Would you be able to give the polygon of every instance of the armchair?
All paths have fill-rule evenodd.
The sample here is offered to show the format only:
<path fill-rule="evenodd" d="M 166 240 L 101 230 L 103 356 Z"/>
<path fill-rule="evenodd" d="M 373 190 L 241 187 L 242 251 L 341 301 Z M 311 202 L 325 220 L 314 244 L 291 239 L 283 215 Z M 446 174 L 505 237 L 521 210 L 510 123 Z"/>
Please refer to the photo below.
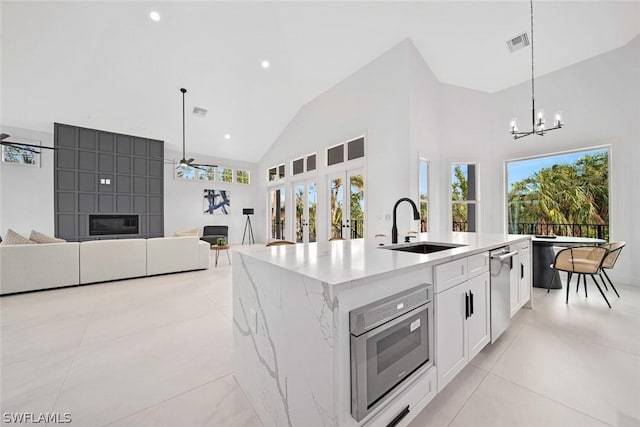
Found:
<path fill-rule="evenodd" d="M 203 231 L 203 235 L 200 239 L 207 242 L 211 245 L 217 244 L 217 238 L 224 238 L 228 241 L 228 226 L 224 225 L 223 226 L 217 225 L 219 226 L 205 226 Z"/>

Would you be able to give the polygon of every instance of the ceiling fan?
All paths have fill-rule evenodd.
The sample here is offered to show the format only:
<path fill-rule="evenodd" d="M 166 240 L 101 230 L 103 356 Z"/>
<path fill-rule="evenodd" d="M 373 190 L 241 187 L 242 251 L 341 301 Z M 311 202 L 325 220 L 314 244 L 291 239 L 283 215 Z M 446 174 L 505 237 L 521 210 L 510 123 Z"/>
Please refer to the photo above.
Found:
<path fill-rule="evenodd" d="M 195 159 L 193 158 L 186 159 L 185 140 L 185 95 L 187 91 L 184 87 L 179 90 L 182 94 L 182 155 L 183 153 L 182 159 L 177 163 L 181 166 L 192 167 L 198 169 L 205 170 L 204 168 L 218 167 L 218 165 L 212 164 L 198 163 L 194 163 Z"/>
<path fill-rule="evenodd" d="M 11 137 L 10 135 L 5 133 L 0 133 L 0 145 L 8 146 L 30 152 L 35 154 L 39 154 L 42 152 L 37 149 L 45 149 L 56 150 L 56 147 L 52 147 L 44 146 L 22 142 L 10 141 L 5 140 Z"/>

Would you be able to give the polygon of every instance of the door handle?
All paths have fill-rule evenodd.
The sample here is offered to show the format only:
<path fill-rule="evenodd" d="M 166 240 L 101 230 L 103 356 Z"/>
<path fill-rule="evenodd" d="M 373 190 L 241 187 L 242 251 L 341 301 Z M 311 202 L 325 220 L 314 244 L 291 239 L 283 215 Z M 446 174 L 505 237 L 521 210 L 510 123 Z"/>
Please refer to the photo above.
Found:
<path fill-rule="evenodd" d="M 474 313 L 474 305 L 473 298 L 473 294 L 470 290 L 469 295 L 470 293 L 470 313 L 469 317 L 473 315 Z"/>
<path fill-rule="evenodd" d="M 469 297 L 467 293 L 465 291 L 465 319 L 469 318 Z"/>

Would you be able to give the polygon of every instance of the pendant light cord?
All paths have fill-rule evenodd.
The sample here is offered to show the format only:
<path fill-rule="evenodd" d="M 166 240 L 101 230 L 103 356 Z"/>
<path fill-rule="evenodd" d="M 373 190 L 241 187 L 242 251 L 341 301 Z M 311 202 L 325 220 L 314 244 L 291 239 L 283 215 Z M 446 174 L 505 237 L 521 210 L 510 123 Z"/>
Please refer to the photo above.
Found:
<path fill-rule="evenodd" d="M 534 130 L 536 125 L 535 108 L 535 103 L 534 80 L 534 39 L 533 16 L 533 0 L 530 0 L 530 13 L 531 35 L 531 71 L 532 79 L 531 77 L 532 100 L 532 122 L 533 128 Z"/>
<path fill-rule="evenodd" d="M 182 88 L 180 90 L 182 93 L 182 130 L 183 150 L 183 159 L 186 159 L 185 146 L 185 97 L 186 89 Z"/>

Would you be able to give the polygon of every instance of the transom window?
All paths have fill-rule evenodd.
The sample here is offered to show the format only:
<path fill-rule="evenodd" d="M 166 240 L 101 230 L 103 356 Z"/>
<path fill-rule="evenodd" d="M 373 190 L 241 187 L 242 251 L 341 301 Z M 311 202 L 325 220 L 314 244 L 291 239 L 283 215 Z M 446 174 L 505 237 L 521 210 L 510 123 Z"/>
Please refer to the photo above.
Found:
<path fill-rule="evenodd" d="M 346 160 L 354 160 L 365 156 L 364 137 L 362 137 L 331 147 L 327 149 L 327 165 L 330 166 L 342 163 Z"/>
<path fill-rule="evenodd" d="M 285 176 L 285 164 L 281 164 L 268 169 L 268 181 L 274 181 L 279 179 L 283 179 Z"/>

